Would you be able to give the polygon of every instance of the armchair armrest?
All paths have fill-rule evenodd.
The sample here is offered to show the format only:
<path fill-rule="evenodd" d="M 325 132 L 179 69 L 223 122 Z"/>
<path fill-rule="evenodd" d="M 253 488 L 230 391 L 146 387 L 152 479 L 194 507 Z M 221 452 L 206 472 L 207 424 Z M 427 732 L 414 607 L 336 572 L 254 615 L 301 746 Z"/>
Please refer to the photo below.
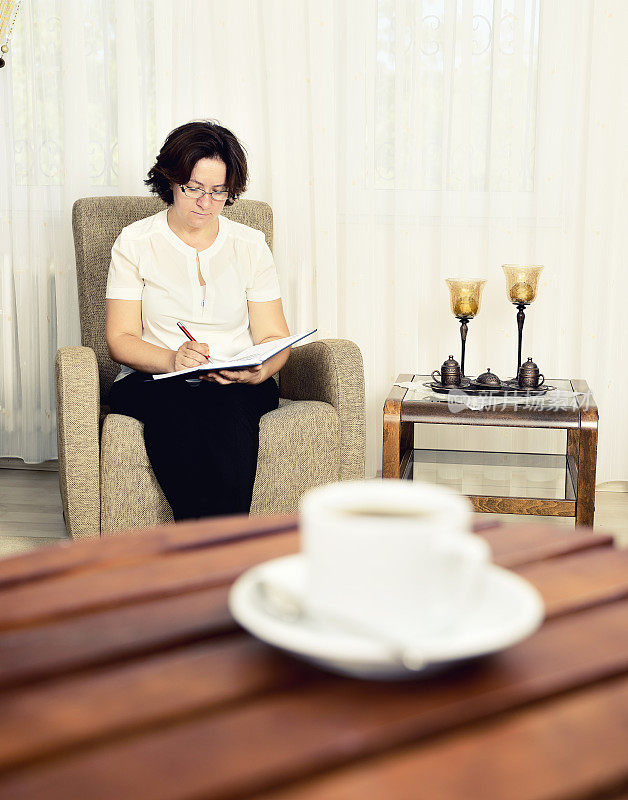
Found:
<path fill-rule="evenodd" d="M 365 467 L 365 393 L 363 360 L 359 349 L 356 344 L 348 340 L 336 339 L 326 339 L 293 348 L 289 358 L 279 375 L 280 396 L 292 400 L 317 400 L 331 404 L 337 411 L 340 421 L 340 480 L 364 479 Z"/>
<path fill-rule="evenodd" d="M 88 347 L 72 346 L 58 349 L 55 360 L 55 369 L 57 408 L 57 431 L 60 484 L 66 527 L 73 538 L 100 536 L 99 418 L 100 396 L 97 360 L 94 351 Z"/>

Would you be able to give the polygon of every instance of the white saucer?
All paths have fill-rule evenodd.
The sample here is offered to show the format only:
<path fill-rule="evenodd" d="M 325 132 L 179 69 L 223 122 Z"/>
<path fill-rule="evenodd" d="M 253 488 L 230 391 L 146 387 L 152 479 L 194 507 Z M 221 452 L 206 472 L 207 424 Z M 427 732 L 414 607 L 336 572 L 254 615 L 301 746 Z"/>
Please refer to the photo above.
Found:
<path fill-rule="evenodd" d="M 272 560 L 251 568 L 236 580 L 229 594 L 229 608 L 235 619 L 247 630 L 260 639 L 332 672 L 368 679 L 405 679 L 427 674 L 456 662 L 500 651 L 517 643 L 537 630 L 544 618 L 544 605 L 538 591 L 526 581 L 514 573 L 494 565 L 488 565 L 481 589 L 464 616 L 454 628 L 416 644 L 413 649 L 420 650 L 425 663 L 419 667 L 410 669 L 392 652 L 389 644 L 374 637 L 348 631 L 329 622 L 306 617 L 290 620 L 272 613 L 262 599 L 260 587 L 263 583 L 280 587 L 302 602 L 305 577 L 305 558 L 302 553 Z"/>

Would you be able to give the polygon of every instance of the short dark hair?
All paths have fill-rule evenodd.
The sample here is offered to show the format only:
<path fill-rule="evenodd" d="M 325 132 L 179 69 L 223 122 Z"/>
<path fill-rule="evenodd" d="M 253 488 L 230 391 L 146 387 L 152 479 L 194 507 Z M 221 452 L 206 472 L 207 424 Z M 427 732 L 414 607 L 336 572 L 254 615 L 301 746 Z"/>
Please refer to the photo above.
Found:
<path fill-rule="evenodd" d="M 172 205 L 174 201 L 171 184 L 186 184 L 189 180 L 195 164 L 202 158 L 219 158 L 226 164 L 226 187 L 229 193 L 226 205 L 232 205 L 235 199 L 247 189 L 248 173 L 246 151 L 233 133 L 212 120 L 197 120 L 180 126 L 169 133 L 144 183 L 168 205 Z"/>

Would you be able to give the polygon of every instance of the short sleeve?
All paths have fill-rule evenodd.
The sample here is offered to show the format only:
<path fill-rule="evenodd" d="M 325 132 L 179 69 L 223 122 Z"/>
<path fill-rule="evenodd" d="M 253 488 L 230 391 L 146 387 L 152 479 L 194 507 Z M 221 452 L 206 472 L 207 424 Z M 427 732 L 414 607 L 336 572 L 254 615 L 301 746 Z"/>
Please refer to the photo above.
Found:
<path fill-rule="evenodd" d="M 113 245 L 107 282 L 106 299 L 141 300 L 144 283 L 139 273 L 139 266 L 130 241 L 122 232 Z"/>
<path fill-rule="evenodd" d="M 260 243 L 255 249 L 252 266 L 252 273 L 250 283 L 247 287 L 247 300 L 254 302 L 264 302 L 279 299 L 281 295 L 278 277 L 272 254 L 262 233 Z"/>

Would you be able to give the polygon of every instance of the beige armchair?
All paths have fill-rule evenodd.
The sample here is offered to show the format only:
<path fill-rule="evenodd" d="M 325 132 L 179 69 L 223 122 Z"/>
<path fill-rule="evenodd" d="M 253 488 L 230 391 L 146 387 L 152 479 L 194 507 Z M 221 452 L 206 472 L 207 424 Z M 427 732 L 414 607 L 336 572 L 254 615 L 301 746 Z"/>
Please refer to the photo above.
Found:
<path fill-rule="evenodd" d="M 130 417 L 107 413 L 106 397 L 119 367 L 109 357 L 105 339 L 105 290 L 111 248 L 122 227 L 160 211 L 164 206 L 159 199 L 150 197 L 105 197 L 79 199 L 73 207 L 73 229 L 76 255 L 82 346 L 60 348 L 55 358 L 60 486 L 67 529 L 75 539 L 171 522 L 173 514 L 152 472 L 144 444 L 142 423 Z M 331 481 L 363 478 L 365 441 L 363 364 L 359 348 L 348 340 L 328 339 L 295 347 L 279 376 L 280 408 L 265 415 L 260 422 L 260 447 L 251 514 L 296 512 L 301 495 L 309 488 Z M 226 216 L 263 231 L 272 249 L 272 210 L 266 203 L 242 199 L 224 210 Z"/>

